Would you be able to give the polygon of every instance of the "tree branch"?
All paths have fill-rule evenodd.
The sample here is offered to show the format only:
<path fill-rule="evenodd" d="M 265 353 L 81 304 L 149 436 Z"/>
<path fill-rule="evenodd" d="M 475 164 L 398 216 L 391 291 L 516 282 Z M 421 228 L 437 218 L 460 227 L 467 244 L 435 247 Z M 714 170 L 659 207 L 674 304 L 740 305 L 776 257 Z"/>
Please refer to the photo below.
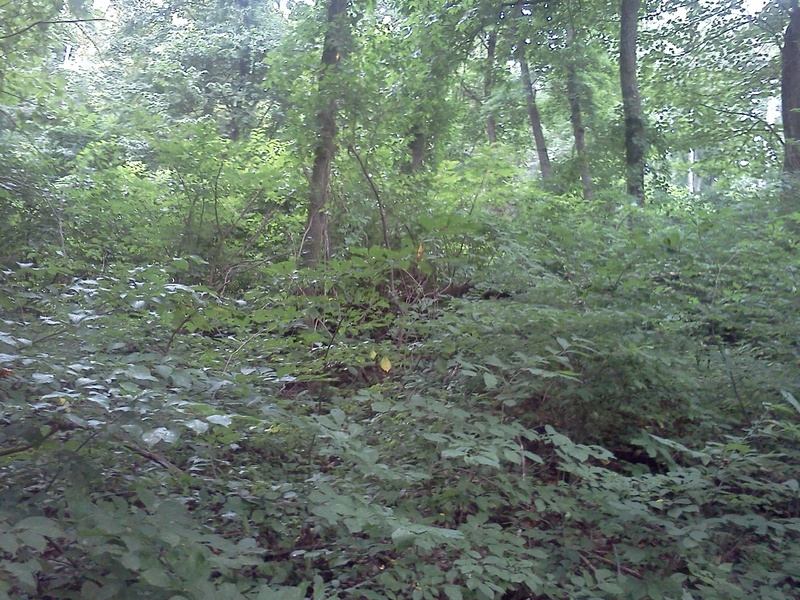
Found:
<path fill-rule="evenodd" d="M 20 30 L 6 35 L 0 36 L 0 40 L 2 40 L 21 35 L 39 25 L 58 24 L 69 24 L 102 21 L 107 20 L 103 18 L 93 18 L 91 19 L 80 19 L 58 20 L 48 21 L 50 20 L 43 20 L 37 21 Z"/>
<path fill-rule="evenodd" d="M 352 144 L 348 144 L 348 150 L 354 157 L 359 165 L 362 172 L 368 184 L 372 191 L 378 205 L 385 247 L 388 249 L 390 246 L 386 216 L 383 204 L 378 191 L 371 176 L 356 150 Z"/>
<path fill-rule="evenodd" d="M 765 129 L 773 135 L 782 146 L 784 146 L 785 142 L 780 134 L 776 130 L 773 124 L 770 123 L 765 119 L 754 113 L 721 108 L 717 106 L 711 106 L 701 102 L 696 102 L 696 104 L 713 111 L 734 116 L 739 116 L 751 119 L 751 120 L 764 126 Z M 745 133 L 748 133 L 753 129 L 751 128 Z"/>
<path fill-rule="evenodd" d="M 8 456 L 29 450 L 36 448 L 53 435 L 62 429 L 56 421 L 50 423 L 50 430 L 35 442 L 8 448 L 0 449 L 0 457 Z"/>

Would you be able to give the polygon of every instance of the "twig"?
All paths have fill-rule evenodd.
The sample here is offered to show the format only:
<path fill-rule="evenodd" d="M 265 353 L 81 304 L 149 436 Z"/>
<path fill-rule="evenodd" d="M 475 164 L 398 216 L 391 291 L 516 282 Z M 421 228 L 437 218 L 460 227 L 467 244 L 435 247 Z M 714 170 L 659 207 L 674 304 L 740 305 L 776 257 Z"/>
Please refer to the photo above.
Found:
<path fill-rule="evenodd" d="M 199 311 L 195 310 L 196 311 L 186 314 L 177 327 L 174 328 L 171 334 L 163 351 L 164 355 L 168 354 L 171 347 L 177 334 Z"/>
<path fill-rule="evenodd" d="M 260 334 L 252 334 L 235 349 L 229 356 L 226 362 L 222 371 L 223 374 L 227 372 L 229 367 L 230 363 L 235 355 L 240 351 L 251 341 L 256 338 Z"/>
<path fill-rule="evenodd" d="M 0 457 L 7 456 L 26 451 L 37 447 L 57 432 L 62 429 L 58 423 L 54 422 L 50 424 L 51 429 L 38 441 L 19 446 L 17 446 L 0 450 Z"/>
<path fill-rule="evenodd" d="M 389 249 L 390 245 L 389 241 L 385 210 L 378 191 L 371 176 L 368 172 L 362 160 L 352 144 L 348 144 L 348 150 L 354 157 L 358 163 L 364 176 L 370 187 L 376 200 L 379 210 L 380 215 L 385 248 Z"/>
<path fill-rule="evenodd" d="M 642 573 L 633 569 L 624 566 L 610 559 L 600 555 L 594 554 L 590 557 L 610 566 L 614 566 L 617 569 L 618 573 L 624 573 L 635 577 L 639 579 L 643 578 Z M 583 554 L 579 554 L 584 561 L 588 562 L 588 559 Z"/>
<path fill-rule="evenodd" d="M 123 442 L 123 446 L 136 454 L 163 466 L 172 473 L 178 475 L 183 475 L 184 471 L 163 457 L 151 452 L 140 448 L 131 443 Z"/>
<path fill-rule="evenodd" d="M 39 25 L 52 24 L 69 24 L 102 21 L 107 20 L 103 18 L 93 18 L 91 19 L 81 19 L 59 20 L 43 20 L 37 21 L 20 30 L 6 35 L 0 36 L 0 40 L 6 39 L 20 35 Z"/>

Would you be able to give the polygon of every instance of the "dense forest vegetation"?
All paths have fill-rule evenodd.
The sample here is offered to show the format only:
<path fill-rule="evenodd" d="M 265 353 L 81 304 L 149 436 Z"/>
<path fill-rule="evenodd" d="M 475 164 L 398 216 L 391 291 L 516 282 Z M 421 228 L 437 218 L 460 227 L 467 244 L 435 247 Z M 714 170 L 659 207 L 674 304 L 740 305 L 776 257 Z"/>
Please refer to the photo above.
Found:
<path fill-rule="evenodd" d="M 800 598 L 800 8 L 797 0 L 739 2 L 727 0 L 320 0 L 316 3 L 240 0 L 0 0 L 0 598 L 253 600 L 766 599 Z"/>

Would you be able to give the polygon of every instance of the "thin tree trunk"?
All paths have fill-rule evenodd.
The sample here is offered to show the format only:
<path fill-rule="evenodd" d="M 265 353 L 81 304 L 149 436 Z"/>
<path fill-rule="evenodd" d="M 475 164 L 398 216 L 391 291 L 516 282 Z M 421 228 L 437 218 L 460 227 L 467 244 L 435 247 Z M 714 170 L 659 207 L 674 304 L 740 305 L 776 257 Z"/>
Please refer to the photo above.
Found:
<path fill-rule="evenodd" d="M 325 35 L 318 88 L 321 101 L 321 106 L 317 118 L 317 139 L 314 154 L 314 163 L 311 175 L 307 222 L 301 249 L 302 262 L 307 266 L 315 266 L 329 257 L 327 207 L 330 191 L 330 175 L 332 162 L 335 155 L 337 127 L 336 122 L 338 105 L 336 97 L 329 83 L 341 58 L 343 41 L 349 32 L 346 21 L 348 0 L 329 0 L 327 12 L 327 30 Z"/>
<path fill-rule="evenodd" d="M 782 60 L 781 91 L 783 130 L 785 143 L 783 169 L 784 186 L 783 199 L 785 212 L 794 212 L 800 209 L 800 11 L 797 0 L 793 0 L 790 9 L 790 20 L 785 33 L 781 56 Z"/>
<path fill-rule="evenodd" d="M 531 79 L 529 66 L 525 57 L 524 45 L 524 41 L 520 41 L 518 48 L 518 61 L 520 65 L 522 78 L 522 82 L 526 99 L 528 116 L 535 144 L 540 166 L 541 177 L 543 181 L 551 178 L 552 172 L 542 127 L 540 117 L 536 103 L 536 92 Z"/>
<path fill-rule="evenodd" d="M 574 64 L 570 62 L 567 67 L 567 92 L 576 153 L 578 157 L 583 196 L 585 200 L 590 201 L 594 199 L 593 184 L 590 173 L 589 165 L 585 142 L 585 128 L 582 122 L 579 85 L 576 69 Z"/>
<path fill-rule="evenodd" d="M 494 84 L 495 56 L 496 51 L 497 35 L 497 31 L 490 31 L 487 37 L 487 52 L 486 71 L 484 81 L 484 103 L 488 102 L 490 98 Z M 487 119 L 486 130 L 489 143 L 492 144 L 497 141 L 496 124 L 496 120 L 490 109 Z"/>
<path fill-rule="evenodd" d="M 411 140 L 408 145 L 409 149 L 411 152 L 411 161 L 408 166 L 408 173 L 417 173 L 421 171 L 424 163 L 427 146 L 427 138 L 424 133 L 417 129 L 416 129 Z"/>
<path fill-rule="evenodd" d="M 644 181 L 644 172 L 646 148 L 646 142 L 637 75 L 637 59 L 636 55 L 638 18 L 640 0 L 621 0 L 620 9 L 621 24 L 620 31 L 620 76 L 625 132 L 626 162 L 626 186 L 628 194 L 635 197 L 641 205 L 645 200 Z"/>

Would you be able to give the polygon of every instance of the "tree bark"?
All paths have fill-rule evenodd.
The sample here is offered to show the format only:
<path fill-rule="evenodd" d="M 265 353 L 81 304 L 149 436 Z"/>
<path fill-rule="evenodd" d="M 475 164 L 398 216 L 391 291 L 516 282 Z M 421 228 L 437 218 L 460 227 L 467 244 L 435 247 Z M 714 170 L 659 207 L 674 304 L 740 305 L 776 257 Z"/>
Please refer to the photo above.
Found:
<path fill-rule="evenodd" d="M 626 163 L 626 188 L 628 194 L 635 197 L 641 205 L 645 199 L 644 174 L 646 147 L 646 141 L 637 76 L 637 31 L 640 0 L 621 0 L 620 9 L 621 24 L 620 31 L 620 77 L 625 133 Z"/>
<path fill-rule="evenodd" d="M 408 166 L 408 173 L 417 173 L 421 171 L 424 163 L 427 146 L 427 137 L 423 132 L 416 128 L 408 145 L 411 155 L 411 161 Z"/>
<path fill-rule="evenodd" d="M 484 103 L 489 102 L 494 84 L 495 58 L 497 38 L 497 32 L 491 30 L 487 37 L 487 50 L 486 71 L 484 81 Z M 492 144 L 497 141 L 496 124 L 496 119 L 489 108 L 489 114 L 487 118 L 486 130 L 489 143 Z"/>
<path fill-rule="evenodd" d="M 524 41 L 520 41 L 518 48 L 518 61 L 520 65 L 523 88 L 526 99 L 528 116 L 534 140 L 539 161 L 541 176 L 542 180 L 546 180 L 551 178 L 552 172 L 542 127 L 540 117 L 536 103 L 536 92 L 531 79 L 529 67 L 525 56 Z"/>
<path fill-rule="evenodd" d="M 800 209 L 800 144 L 800 11 L 797 0 L 793 0 L 790 9 L 790 20 L 785 32 L 781 56 L 782 62 L 781 85 L 782 115 L 785 147 L 783 167 L 784 189 L 783 198 L 785 212 L 794 212 Z"/>
<path fill-rule="evenodd" d="M 570 111 L 570 118 L 572 126 L 576 152 L 579 162 L 583 196 L 585 200 L 590 201 L 594 199 L 593 184 L 591 177 L 585 142 L 585 128 L 582 122 L 582 117 L 580 99 L 580 89 L 575 65 L 571 61 L 567 67 L 567 92 Z"/>
<path fill-rule="evenodd" d="M 318 86 L 320 101 L 320 107 L 317 117 L 317 127 L 313 169 L 311 175 L 307 222 L 301 249 L 301 259 L 304 265 L 312 267 L 327 259 L 330 255 L 328 233 L 327 205 L 329 200 L 331 167 L 336 151 L 337 117 L 338 103 L 333 87 L 330 83 L 343 52 L 343 42 L 349 33 L 347 18 L 348 0 L 328 0 L 326 27 Z"/>

